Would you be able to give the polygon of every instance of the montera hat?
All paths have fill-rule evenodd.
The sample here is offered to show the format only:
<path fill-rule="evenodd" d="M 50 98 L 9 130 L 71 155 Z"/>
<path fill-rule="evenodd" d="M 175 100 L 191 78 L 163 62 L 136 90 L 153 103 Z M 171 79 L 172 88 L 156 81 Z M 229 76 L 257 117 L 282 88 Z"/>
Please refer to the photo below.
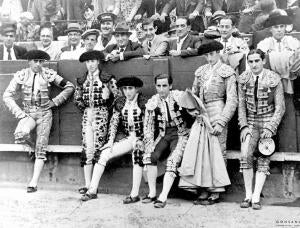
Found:
<path fill-rule="evenodd" d="M 84 32 L 82 31 L 79 24 L 77 23 L 69 23 L 67 28 L 66 33 L 73 32 L 79 32 L 81 34 Z"/>
<path fill-rule="evenodd" d="M 221 43 L 215 40 L 211 40 L 213 41 L 210 41 L 201 45 L 198 49 L 198 55 L 202 55 L 215 51 L 219 51 L 223 49 L 224 47 Z"/>
<path fill-rule="evenodd" d="M 289 16 L 285 15 L 272 15 L 266 20 L 265 25 L 265 27 L 269 28 L 269 27 L 282 24 L 286 25 L 291 24 L 292 24 L 292 22 Z"/>
<path fill-rule="evenodd" d="M 31 50 L 27 52 L 23 57 L 24 59 L 31 60 L 50 60 L 50 58 L 49 54 L 41 50 Z"/>
<path fill-rule="evenodd" d="M 132 34 L 129 30 L 129 28 L 126 23 L 122 22 L 122 23 L 117 24 L 112 34 L 114 35 L 117 34 L 126 34 L 130 36 Z"/>
<path fill-rule="evenodd" d="M 143 85 L 143 81 L 140 79 L 134 76 L 130 77 L 124 77 L 118 80 L 117 85 L 119 87 L 127 86 L 142 87 Z"/>
<path fill-rule="evenodd" d="M 83 55 L 82 53 L 79 59 L 80 62 L 84 62 L 90 60 L 104 60 L 104 56 L 103 52 L 95 50 L 90 51 L 84 52 Z"/>
<path fill-rule="evenodd" d="M 192 110 L 194 109 L 201 110 L 200 105 L 196 99 L 191 91 L 187 89 L 187 90 L 183 92 L 183 94 L 178 100 L 178 105 L 184 108 Z"/>
<path fill-rule="evenodd" d="M 8 23 L 3 23 L 1 27 L 1 34 L 3 34 L 3 35 L 9 32 L 16 32 L 17 26 L 18 25 L 14 22 L 6 22 Z"/>
<path fill-rule="evenodd" d="M 91 35 L 96 35 L 97 39 L 100 34 L 100 31 L 96 29 L 89 29 L 85 31 L 81 36 L 83 40 L 88 36 Z"/>
<path fill-rule="evenodd" d="M 101 23 L 105 21 L 112 21 L 114 23 L 117 17 L 115 14 L 107 12 L 106 12 L 104 13 L 103 13 L 99 15 L 98 16 L 97 18 L 100 23 Z"/>
<path fill-rule="evenodd" d="M 262 155 L 267 156 L 271 156 L 275 151 L 275 144 L 273 139 L 271 138 L 262 138 L 259 140 L 258 147 L 259 151 Z"/>

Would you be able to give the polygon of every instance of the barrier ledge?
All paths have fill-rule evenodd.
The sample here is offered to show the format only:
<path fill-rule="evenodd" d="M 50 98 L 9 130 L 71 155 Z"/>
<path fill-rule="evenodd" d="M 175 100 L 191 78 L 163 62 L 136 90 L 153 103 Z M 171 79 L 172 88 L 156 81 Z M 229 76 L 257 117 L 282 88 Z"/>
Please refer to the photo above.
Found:
<path fill-rule="evenodd" d="M 48 145 L 47 151 L 51 153 L 81 153 L 81 146 L 77 145 Z M 294 152 L 277 152 L 271 156 L 271 161 L 281 161 L 279 162 L 288 161 L 295 161 L 300 162 L 300 153 Z M 25 145 L 19 144 L 0 144 L 0 152 L 27 152 L 31 151 L 29 147 Z M 241 158 L 240 157 L 240 152 L 236 150 L 228 150 L 227 153 L 227 159 L 233 160 Z"/>

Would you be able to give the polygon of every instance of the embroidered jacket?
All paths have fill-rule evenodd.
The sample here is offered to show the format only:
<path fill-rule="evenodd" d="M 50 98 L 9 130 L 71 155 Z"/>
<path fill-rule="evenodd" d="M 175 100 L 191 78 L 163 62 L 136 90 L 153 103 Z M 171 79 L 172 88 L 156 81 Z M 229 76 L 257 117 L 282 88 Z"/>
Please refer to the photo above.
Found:
<path fill-rule="evenodd" d="M 284 114 L 285 110 L 285 106 L 282 83 L 279 75 L 272 71 L 265 69 L 264 68 L 262 76 L 258 78 L 257 101 L 255 103 L 254 91 L 255 83 L 254 78 L 251 71 L 246 71 L 238 77 L 239 99 L 239 106 L 238 110 L 239 118 L 239 124 L 241 128 L 248 126 L 247 118 L 249 114 L 254 114 L 258 116 L 263 118 L 267 114 L 274 114 L 268 124 L 264 126 L 275 134 L 278 126 Z"/>
<path fill-rule="evenodd" d="M 199 67 L 195 72 L 195 79 L 192 88 L 193 93 L 201 99 L 204 103 L 207 103 L 219 100 L 224 100 L 225 104 L 224 108 L 217 121 L 217 122 L 223 126 L 227 125 L 227 124 L 232 117 L 236 109 L 238 103 L 237 98 L 237 94 L 235 74 L 234 70 L 229 66 L 220 62 L 218 62 L 211 71 L 209 63 Z"/>
<path fill-rule="evenodd" d="M 51 83 L 63 89 L 63 91 L 54 98 L 52 100 L 56 106 L 60 105 L 64 102 L 73 94 L 74 90 L 74 85 L 70 82 L 58 75 L 56 71 L 48 68 L 42 67 L 42 71 L 34 76 L 35 75 L 30 68 L 26 68 L 22 70 L 15 73 L 9 85 L 5 91 L 3 95 L 3 99 L 5 103 L 12 113 L 18 118 L 22 118 L 26 116 L 26 113 L 19 107 L 15 101 L 15 96 L 20 89 L 22 95 L 23 101 L 22 103 L 24 107 L 30 108 L 30 106 L 34 105 L 42 107 L 47 107 L 51 98 L 49 97 Z M 34 78 L 38 75 L 39 91 L 37 94 L 34 94 Z"/>
<path fill-rule="evenodd" d="M 130 132 L 135 132 L 137 138 L 143 138 L 143 123 L 145 111 L 146 98 L 142 94 L 138 94 L 136 99 L 132 107 L 132 113 L 126 105 L 126 97 L 124 96 L 117 98 L 114 104 L 113 113 L 112 117 L 110 121 L 109 132 L 109 139 L 108 141 L 113 143 L 117 134 L 118 130 L 122 132 L 127 136 L 129 136 Z"/>
<path fill-rule="evenodd" d="M 80 78 L 77 78 L 77 83 L 74 96 L 74 101 L 76 105 L 79 109 L 83 110 L 87 107 L 97 107 L 104 106 L 109 107 L 112 103 L 113 95 L 118 96 L 119 91 L 118 91 L 115 78 L 111 75 L 103 71 L 99 71 L 99 78 L 96 80 L 90 79 L 87 77 L 88 73 L 84 76 Z"/>
<path fill-rule="evenodd" d="M 160 140 L 161 138 L 165 136 L 166 126 L 167 128 L 166 109 L 163 101 L 157 93 L 149 99 L 146 105 L 145 117 L 144 124 L 144 135 L 145 153 L 151 154 L 153 152 L 156 145 Z M 182 95 L 183 91 L 174 90 L 170 91 L 169 98 L 169 111 L 171 119 L 170 126 L 177 127 L 178 135 L 187 135 L 189 132 L 189 120 L 190 116 L 187 114 L 186 110 L 178 105 L 178 100 Z"/>

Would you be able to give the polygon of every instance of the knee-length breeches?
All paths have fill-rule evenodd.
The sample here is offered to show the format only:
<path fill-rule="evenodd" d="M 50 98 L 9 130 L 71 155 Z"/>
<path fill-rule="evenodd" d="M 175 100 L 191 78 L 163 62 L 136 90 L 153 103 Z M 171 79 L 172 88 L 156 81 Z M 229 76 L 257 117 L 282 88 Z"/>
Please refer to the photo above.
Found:
<path fill-rule="evenodd" d="M 173 172 L 177 175 L 177 169 L 181 162 L 184 150 L 188 139 L 188 135 L 183 135 L 185 136 L 178 135 L 177 130 L 178 132 L 177 127 L 170 127 L 166 128 L 165 136 L 160 139 L 155 148 L 153 153 L 151 155 L 151 164 L 153 165 L 157 165 L 157 162 L 162 160 L 167 157 L 166 171 L 169 172 Z"/>
<path fill-rule="evenodd" d="M 82 157 L 81 164 L 82 166 L 96 163 L 99 159 L 100 153 L 100 149 L 105 143 L 108 130 L 108 109 L 105 107 L 98 107 L 96 108 L 86 108 L 83 115 L 82 124 Z"/>
<path fill-rule="evenodd" d="M 15 136 L 15 142 L 18 143 L 25 143 L 26 140 L 30 139 L 30 133 L 36 126 L 36 136 L 35 151 L 35 155 L 36 159 L 41 159 L 45 161 L 48 160 L 46 156 L 49 139 L 50 132 L 52 124 L 52 110 L 45 110 L 41 108 L 33 106 L 25 110 L 27 114 L 31 117 L 32 117 L 35 122 L 35 124 L 30 121 L 26 121 L 26 119 L 24 119 L 20 120 L 18 124 L 14 134 Z"/>
<path fill-rule="evenodd" d="M 143 165 L 143 148 L 137 145 L 137 137 L 132 135 L 125 138 L 119 141 L 114 143 L 112 148 L 108 148 L 102 151 L 99 158 L 98 163 L 104 166 L 106 166 L 107 163 L 110 159 L 121 156 L 128 153 L 132 153 L 132 161 L 134 165 L 137 164 L 142 167 Z"/>

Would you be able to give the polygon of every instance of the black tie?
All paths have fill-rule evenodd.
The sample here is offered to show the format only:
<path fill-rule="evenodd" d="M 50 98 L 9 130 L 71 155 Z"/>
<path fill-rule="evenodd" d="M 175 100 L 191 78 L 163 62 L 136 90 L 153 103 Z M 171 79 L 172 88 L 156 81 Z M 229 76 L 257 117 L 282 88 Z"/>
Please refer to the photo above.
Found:
<path fill-rule="evenodd" d="M 260 77 L 256 76 L 255 84 L 254 91 L 254 95 L 255 103 L 257 103 L 258 99 L 257 95 L 258 87 L 258 78 Z"/>
<path fill-rule="evenodd" d="M 168 116 L 167 122 L 170 122 L 171 120 L 170 112 L 169 109 L 167 101 L 165 101 L 167 112 L 167 118 Z"/>
<path fill-rule="evenodd" d="M 37 73 L 34 73 L 34 75 L 32 85 L 32 96 L 34 92 L 35 83 L 35 80 Z M 34 97 L 33 95 L 31 100 L 32 105 L 34 105 L 36 101 Z"/>
<path fill-rule="evenodd" d="M 12 60 L 11 53 L 11 48 L 7 48 L 8 56 L 8 60 Z"/>
<path fill-rule="evenodd" d="M 150 53 L 152 45 L 152 42 L 150 40 L 148 43 L 148 52 Z"/>
<path fill-rule="evenodd" d="M 107 47 L 105 46 L 107 45 L 109 41 L 108 38 L 104 37 L 102 39 L 102 43 L 103 47 Z"/>

